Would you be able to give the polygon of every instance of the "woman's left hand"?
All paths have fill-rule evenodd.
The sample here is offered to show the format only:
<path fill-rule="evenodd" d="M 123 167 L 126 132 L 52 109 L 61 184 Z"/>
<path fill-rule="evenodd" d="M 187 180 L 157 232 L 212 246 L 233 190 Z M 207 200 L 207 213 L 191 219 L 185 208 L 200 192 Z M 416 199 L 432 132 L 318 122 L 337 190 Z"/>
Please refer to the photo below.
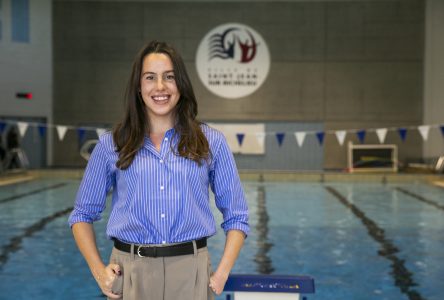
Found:
<path fill-rule="evenodd" d="M 217 271 L 210 276 L 210 281 L 209 286 L 216 295 L 220 295 L 223 292 L 225 284 L 228 278 L 228 273 L 227 275 L 219 273 Z"/>

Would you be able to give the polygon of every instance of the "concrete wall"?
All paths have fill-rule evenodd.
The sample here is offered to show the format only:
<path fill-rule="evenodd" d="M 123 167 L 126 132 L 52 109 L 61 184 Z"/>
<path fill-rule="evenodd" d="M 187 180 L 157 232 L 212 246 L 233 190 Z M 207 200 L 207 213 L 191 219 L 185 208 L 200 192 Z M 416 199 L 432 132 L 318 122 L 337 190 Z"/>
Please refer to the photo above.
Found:
<path fill-rule="evenodd" d="M 425 55 L 424 80 L 424 124 L 439 124 L 444 125 L 444 33 L 444 1 L 440 0 L 428 0 L 426 8 L 426 32 Z M 424 143 L 424 157 L 432 159 L 436 157 L 444 155 L 444 139 L 438 128 L 430 130 L 429 142 Z"/>
<path fill-rule="evenodd" d="M 176 45 L 184 57 L 200 103 L 200 118 L 207 121 L 315 122 L 324 124 L 325 129 L 354 129 L 421 125 L 423 117 L 423 90 L 424 0 L 372 1 L 252 2 L 173 2 L 59 1 L 54 2 L 54 123 L 76 125 L 94 122 L 112 124 L 121 116 L 123 93 L 134 55 L 143 44 L 152 39 L 166 40 Z M 250 96 L 235 100 L 223 99 L 212 94 L 199 82 L 194 63 L 195 53 L 200 41 L 210 29 L 227 22 L 244 23 L 258 31 L 268 43 L 272 61 L 268 79 L 259 90 Z M 338 145 L 333 135 L 326 135 L 324 150 L 324 168 L 342 168 L 346 166 L 346 149 Z M 396 132 L 390 132 L 386 142 L 400 144 L 400 160 L 422 157 L 422 145 L 418 133 L 411 132 L 406 142 L 401 142 Z M 76 148 L 68 143 L 77 141 L 73 133 L 71 139 L 56 144 L 55 161 L 56 165 L 84 165 Z M 367 142 L 376 143 L 376 136 L 368 134 Z M 350 140 L 358 141 L 354 136 L 348 136 Z"/>
<path fill-rule="evenodd" d="M 235 157 L 238 168 L 244 170 L 315 170 L 319 171 L 323 169 L 324 157 L 323 148 L 314 134 L 307 135 L 303 142 L 303 146 L 299 147 L 295 138 L 292 132 L 300 131 L 307 132 L 317 132 L 324 131 L 323 124 L 317 123 L 303 123 L 281 122 L 267 122 L 265 128 L 265 132 L 270 133 L 265 136 L 264 144 L 265 148 L 265 155 L 256 155 L 236 154 Z M 277 141 L 275 133 L 286 133 L 281 145 Z"/>
<path fill-rule="evenodd" d="M 17 118 L 24 120 L 46 119 L 50 124 L 52 121 L 52 0 L 29 1 L 29 41 L 23 42 L 12 41 L 12 10 L 11 0 L 2 0 L 2 6 L 0 12 L 1 29 L 0 40 L 0 117 Z M 31 92 L 33 96 L 32 100 L 16 99 L 17 92 Z M 48 159 L 50 164 L 52 147 L 48 147 Z M 50 141 L 52 133 L 48 130 L 48 141 Z M 28 133 L 32 135 L 32 129 L 28 129 Z M 32 147 L 27 150 L 32 151 Z"/>

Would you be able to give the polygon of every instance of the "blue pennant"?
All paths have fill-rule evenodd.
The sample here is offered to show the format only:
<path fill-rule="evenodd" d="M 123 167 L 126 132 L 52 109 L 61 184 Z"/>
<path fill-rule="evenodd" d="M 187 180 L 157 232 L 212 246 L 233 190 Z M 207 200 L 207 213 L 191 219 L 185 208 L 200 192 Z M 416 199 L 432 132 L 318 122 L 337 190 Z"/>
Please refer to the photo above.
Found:
<path fill-rule="evenodd" d="M 402 141 L 405 141 L 407 133 L 407 129 L 405 128 L 399 128 L 398 131 Z"/>
<path fill-rule="evenodd" d="M 278 142 L 278 144 L 280 147 L 283 143 L 283 141 L 285 137 L 285 133 L 276 133 L 276 137 Z"/>
<path fill-rule="evenodd" d="M 444 137 L 444 125 L 442 126 L 440 126 L 441 132 Z"/>
<path fill-rule="evenodd" d="M 38 128 L 40 136 L 43 137 L 45 136 L 47 127 L 44 125 L 39 125 Z"/>
<path fill-rule="evenodd" d="M 361 130 L 357 132 L 357 135 L 359 140 L 361 144 L 364 143 L 365 138 L 366 134 L 366 131 L 365 130 Z"/>
<path fill-rule="evenodd" d="M 325 133 L 323 132 L 317 132 L 316 135 L 320 145 L 322 146 L 323 144 L 324 137 Z"/>
<path fill-rule="evenodd" d="M 243 141 L 245 134 L 241 133 L 237 133 L 239 134 L 236 134 L 237 139 L 240 147 L 241 146 L 242 146 Z"/>
<path fill-rule="evenodd" d="M 85 133 L 85 129 L 81 128 L 77 128 L 77 131 L 80 145 L 81 144 L 83 144 L 83 141 Z"/>
<path fill-rule="evenodd" d="M 2 134 L 6 126 L 6 123 L 4 122 L 0 122 L 0 134 Z"/>

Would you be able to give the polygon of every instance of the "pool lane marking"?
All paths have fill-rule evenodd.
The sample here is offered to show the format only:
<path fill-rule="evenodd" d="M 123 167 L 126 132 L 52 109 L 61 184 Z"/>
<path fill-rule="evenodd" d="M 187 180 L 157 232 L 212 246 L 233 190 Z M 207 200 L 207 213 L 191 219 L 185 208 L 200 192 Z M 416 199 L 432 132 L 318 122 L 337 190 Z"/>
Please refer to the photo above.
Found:
<path fill-rule="evenodd" d="M 386 238 L 384 229 L 380 227 L 361 210 L 355 205 L 349 201 L 333 187 L 327 186 L 326 190 L 334 196 L 345 206 L 351 210 L 354 215 L 360 219 L 367 229 L 368 233 L 374 240 L 380 244 L 381 248 L 378 252 L 378 255 L 382 256 L 391 261 L 392 272 L 390 273 L 395 281 L 395 285 L 400 288 L 401 292 L 407 295 L 409 300 L 425 300 L 425 298 L 420 295 L 418 291 L 412 289 L 413 287 L 419 285 L 413 281 L 412 273 L 406 267 L 403 259 L 398 258 L 395 254 L 400 251 L 390 240 Z"/>
<path fill-rule="evenodd" d="M 444 206 L 432 200 L 426 199 L 426 198 L 422 196 L 409 191 L 405 189 L 400 187 L 396 187 L 395 189 L 400 192 L 401 192 L 418 200 L 425 203 L 430 205 L 434 207 L 444 211 Z"/>
<path fill-rule="evenodd" d="M 23 194 L 19 194 L 4 198 L 5 199 L 0 199 L 0 204 L 5 203 L 21 198 L 39 193 L 47 190 L 59 188 L 64 186 L 68 184 L 66 183 L 60 183 L 53 185 L 42 188 L 24 193 Z"/>
<path fill-rule="evenodd" d="M 24 233 L 20 235 L 10 238 L 9 244 L 2 246 L 2 250 L 0 254 L 0 270 L 9 258 L 10 254 L 15 252 L 22 248 L 22 240 L 27 237 L 31 237 L 33 235 L 37 232 L 42 230 L 47 224 L 53 221 L 58 218 L 63 216 L 69 213 L 73 210 L 73 207 L 70 207 L 63 210 L 58 211 L 48 216 L 41 219 L 35 223 L 25 228 Z"/>
<path fill-rule="evenodd" d="M 274 270 L 273 263 L 269 255 L 269 252 L 274 245 L 270 241 L 268 236 L 269 230 L 268 221 L 269 223 L 269 216 L 267 211 L 266 200 L 266 192 L 264 186 L 259 186 L 257 190 L 257 223 L 255 227 L 257 231 L 257 236 L 258 238 L 256 242 L 257 246 L 257 252 L 254 257 L 254 261 L 256 262 L 257 266 L 257 271 L 261 274 L 271 274 Z"/>

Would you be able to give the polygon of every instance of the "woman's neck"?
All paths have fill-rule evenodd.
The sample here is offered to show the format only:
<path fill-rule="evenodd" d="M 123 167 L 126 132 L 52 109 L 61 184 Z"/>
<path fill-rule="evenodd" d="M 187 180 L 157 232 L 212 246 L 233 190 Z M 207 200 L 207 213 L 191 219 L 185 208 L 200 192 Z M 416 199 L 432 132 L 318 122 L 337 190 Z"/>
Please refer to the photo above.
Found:
<path fill-rule="evenodd" d="M 149 131 L 150 135 L 156 135 L 156 136 L 165 134 L 165 132 L 174 127 L 174 121 L 172 120 L 159 118 L 153 119 L 151 117 L 150 122 L 150 126 Z"/>

